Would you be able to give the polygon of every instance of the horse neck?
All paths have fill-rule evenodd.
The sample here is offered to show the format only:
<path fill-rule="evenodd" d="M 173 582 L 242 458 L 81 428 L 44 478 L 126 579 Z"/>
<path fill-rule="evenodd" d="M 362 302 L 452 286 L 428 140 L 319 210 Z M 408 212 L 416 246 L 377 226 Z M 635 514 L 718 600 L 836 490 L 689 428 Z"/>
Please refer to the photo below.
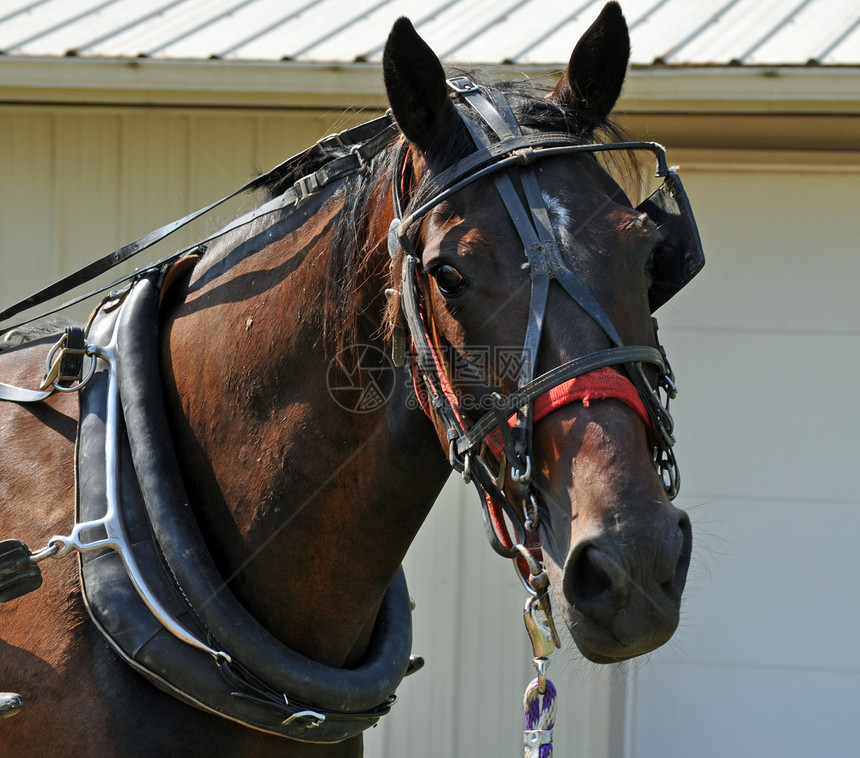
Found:
<path fill-rule="evenodd" d="M 411 389 L 404 375 L 396 376 L 389 401 L 371 413 L 358 413 L 334 401 L 326 380 L 334 355 L 323 329 L 318 297 L 324 289 L 341 201 L 330 197 L 302 210 L 301 219 L 282 224 L 274 243 L 246 241 L 244 254 L 229 265 L 203 263 L 179 289 L 165 322 L 162 361 L 172 430 L 190 499 L 203 533 L 231 590 L 272 633 L 292 648 L 330 665 L 348 666 L 358 661 L 365 651 L 381 598 L 449 472 L 431 424 L 406 402 Z M 371 233 L 383 236 L 364 248 L 385 256 L 384 218 L 380 216 Z M 359 337 L 381 351 L 380 328 L 361 327 Z M 364 284 L 378 295 L 387 284 L 378 273 Z M 356 293 L 360 300 L 378 301 L 373 292 Z M 383 261 L 368 270 L 387 271 Z"/>

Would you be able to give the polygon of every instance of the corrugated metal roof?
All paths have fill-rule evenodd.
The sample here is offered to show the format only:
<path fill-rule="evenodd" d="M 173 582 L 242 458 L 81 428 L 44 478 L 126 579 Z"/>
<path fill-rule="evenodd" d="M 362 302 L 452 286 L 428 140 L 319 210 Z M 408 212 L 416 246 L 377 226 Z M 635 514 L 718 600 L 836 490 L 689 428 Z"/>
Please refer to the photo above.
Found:
<path fill-rule="evenodd" d="M 400 15 L 409 16 L 424 37 L 443 58 L 474 63 L 561 64 L 568 59 L 572 45 L 598 14 L 605 0 L 581 0 L 561 9 L 557 0 L 271 0 L 0 0 L 0 51 L 6 56 L 190 59 L 333 62 L 378 61 L 391 23 Z M 631 30 L 633 65 L 860 65 L 860 2 L 851 0 L 623 0 L 622 6 Z"/>

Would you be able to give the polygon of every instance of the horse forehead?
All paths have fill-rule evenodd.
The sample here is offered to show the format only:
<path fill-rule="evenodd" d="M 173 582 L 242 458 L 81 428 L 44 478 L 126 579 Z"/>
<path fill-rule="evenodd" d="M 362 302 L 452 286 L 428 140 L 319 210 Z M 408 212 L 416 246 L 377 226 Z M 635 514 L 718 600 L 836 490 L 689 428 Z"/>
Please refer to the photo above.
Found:
<path fill-rule="evenodd" d="M 541 193 L 543 203 L 556 238 L 564 249 L 573 254 L 584 254 L 589 247 L 606 252 L 618 248 L 641 243 L 643 238 L 656 235 L 655 228 L 646 215 L 616 201 L 613 197 L 604 195 L 584 201 L 582 197 L 572 199 L 566 191 L 542 188 Z"/>
<path fill-rule="evenodd" d="M 490 184 L 489 194 L 465 195 L 452 198 L 436 206 L 430 213 L 429 234 L 440 241 L 442 245 L 456 243 L 463 253 L 475 248 L 494 248 L 500 239 L 510 238 L 513 230 L 513 222 L 494 189 Z"/>
<path fill-rule="evenodd" d="M 598 166 L 577 159 L 574 163 L 549 161 L 545 171 L 541 168 L 539 179 L 541 199 L 556 239 L 567 253 L 575 257 L 588 256 L 587 248 L 595 248 L 603 252 L 638 242 L 642 225 L 636 221 L 642 215 L 632 208 L 627 196 L 615 180 Z M 478 182 L 435 206 L 429 214 L 428 238 L 436 236 L 443 248 L 455 243 L 461 252 L 507 249 L 511 244 L 521 250 L 513 219 L 490 178 Z"/>

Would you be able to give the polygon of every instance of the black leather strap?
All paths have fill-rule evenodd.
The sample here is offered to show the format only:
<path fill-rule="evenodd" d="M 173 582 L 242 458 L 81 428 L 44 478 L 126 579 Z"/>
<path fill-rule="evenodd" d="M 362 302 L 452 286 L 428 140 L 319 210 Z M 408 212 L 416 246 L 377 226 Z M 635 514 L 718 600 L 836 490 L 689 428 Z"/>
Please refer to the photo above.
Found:
<path fill-rule="evenodd" d="M 658 143 L 645 141 L 632 141 L 609 143 L 583 143 L 565 132 L 542 132 L 507 139 L 494 143 L 488 148 L 479 150 L 424 182 L 411 203 L 413 209 L 405 219 L 411 223 L 419 219 L 435 206 L 451 195 L 488 174 L 564 154 L 587 153 L 638 150 L 648 150 L 655 155 L 657 162 L 656 176 L 666 176 L 668 169 L 664 147 Z"/>

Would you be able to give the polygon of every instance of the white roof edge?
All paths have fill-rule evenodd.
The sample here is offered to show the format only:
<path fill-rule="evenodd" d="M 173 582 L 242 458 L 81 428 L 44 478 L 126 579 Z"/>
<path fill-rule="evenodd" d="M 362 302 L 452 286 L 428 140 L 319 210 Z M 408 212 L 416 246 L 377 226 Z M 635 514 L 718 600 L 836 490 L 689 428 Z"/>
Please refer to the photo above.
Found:
<path fill-rule="evenodd" d="M 635 68 L 629 72 L 622 95 L 621 108 L 629 112 L 702 112 L 855 114 L 860 113 L 860 67 L 773 67 L 699 67 L 659 67 Z"/>
<path fill-rule="evenodd" d="M 28 58 L 0 58 L 0 101 L 51 102 L 99 104 L 122 104 L 271 107 L 343 106 L 357 104 L 373 105 L 375 100 L 382 102 L 381 70 L 378 64 L 353 64 L 349 65 L 287 62 L 187 61 L 142 59 Z"/>
<path fill-rule="evenodd" d="M 385 107 L 381 71 L 378 63 L 328 64 L 324 63 L 221 61 L 167 61 L 148 59 L 121 59 L 29 58 L 0 58 L 0 102 L 30 102 L 220 107 Z M 709 67 L 633 67 L 628 76 L 618 109 L 628 112 L 717 113 L 799 113 L 860 114 L 860 67 Z M 486 70 L 509 79 L 525 76 L 551 81 L 557 75 L 547 66 L 521 67 L 489 66 Z"/>

